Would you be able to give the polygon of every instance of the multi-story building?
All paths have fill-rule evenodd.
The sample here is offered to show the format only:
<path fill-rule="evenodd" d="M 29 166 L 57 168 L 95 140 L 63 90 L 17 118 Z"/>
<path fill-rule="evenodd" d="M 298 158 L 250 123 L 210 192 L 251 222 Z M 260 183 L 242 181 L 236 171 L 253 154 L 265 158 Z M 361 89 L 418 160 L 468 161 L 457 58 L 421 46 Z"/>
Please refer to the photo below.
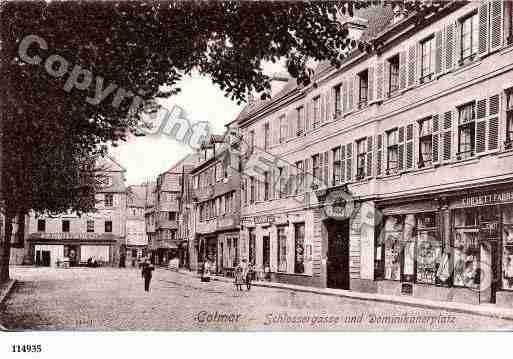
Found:
<path fill-rule="evenodd" d="M 151 244 L 152 255 L 156 264 L 163 265 L 167 265 L 170 259 L 179 258 L 181 264 L 184 265 L 187 254 L 187 245 L 178 239 L 178 223 L 181 204 L 182 186 L 185 170 L 189 171 L 197 160 L 194 154 L 188 155 L 178 162 L 171 168 L 157 177 L 154 192 L 154 211 L 155 229 L 154 240 Z"/>
<path fill-rule="evenodd" d="M 95 196 L 97 212 L 78 215 L 74 213 L 66 213 L 54 216 L 40 216 L 34 213 L 30 213 L 29 220 L 27 246 L 33 264 L 43 266 L 57 266 L 64 262 L 73 265 L 85 264 L 91 257 L 102 263 L 113 265 L 124 265 L 125 251 L 126 202 L 125 169 L 111 157 L 105 156 L 98 161 L 102 184 Z"/>
<path fill-rule="evenodd" d="M 155 190 L 156 186 L 154 182 L 149 182 L 149 181 L 145 183 L 146 190 L 145 193 L 145 229 L 147 234 L 148 240 L 148 249 L 150 252 L 150 256 L 152 263 L 155 263 L 155 258 L 153 250 L 157 247 L 156 228 L 156 212 L 155 208 L 156 198 L 156 192 Z"/>
<path fill-rule="evenodd" d="M 127 187 L 126 229 L 126 255 L 127 263 L 131 264 L 135 266 L 141 258 L 146 257 L 148 246 L 148 236 L 146 232 L 145 219 L 145 202 L 147 195 L 148 186 L 144 184 L 142 185 L 133 185 Z"/>
<path fill-rule="evenodd" d="M 29 216 L 16 216 L 12 224 L 11 246 L 10 257 L 10 264 L 20 265 L 29 262 L 29 254 L 25 246 L 25 237 L 28 232 Z M 5 233 L 5 216 L 0 212 L 0 238 L 4 239 Z"/>
<path fill-rule="evenodd" d="M 240 256 L 246 249 L 241 247 L 239 243 L 240 203 L 240 162 L 238 144 L 229 134 L 225 136 L 213 135 L 203 144 L 198 163 L 190 174 L 192 180 L 194 208 L 194 242 L 189 246 L 192 250 L 191 259 L 191 268 L 198 269 L 207 258 L 215 263 L 215 273 L 225 273 L 232 270 L 238 264 Z"/>
<path fill-rule="evenodd" d="M 241 214 L 241 242 L 255 249 L 253 260 L 258 271 L 269 269 L 273 280 L 300 284 L 475 303 L 494 303 L 513 306 L 513 66 L 512 1 L 482 1 L 477 2 L 450 2 L 432 12 L 406 15 L 397 9 L 371 7 L 356 12 L 356 21 L 345 23 L 352 35 L 373 44 L 374 51 L 364 52 L 354 49 L 337 69 L 323 62 L 318 66 L 311 85 L 301 88 L 290 82 L 270 100 L 249 105 L 236 122 L 253 153 L 245 162 Z"/>

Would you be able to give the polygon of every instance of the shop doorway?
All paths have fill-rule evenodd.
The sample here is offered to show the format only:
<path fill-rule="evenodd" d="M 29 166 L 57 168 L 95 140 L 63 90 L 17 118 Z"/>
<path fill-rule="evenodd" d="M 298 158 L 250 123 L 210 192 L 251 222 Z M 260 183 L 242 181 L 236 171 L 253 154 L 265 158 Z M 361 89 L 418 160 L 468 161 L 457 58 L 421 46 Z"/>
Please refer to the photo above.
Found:
<path fill-rule="evenodd" d="M 37 250 L 36 253 L 36 261 L 35 261 L 37 266 L 45 266 L 49 267 L 51 264 L 51 256 L 50 251 L 46 250 Z"/>
<path fill-rule="evenodd" d="M 269 271 L 270 263 L 270 239 L 269 235 L 264 235 L 263 238 L 263 257 L 262 255 L 263 261 L 263 268 L 265 272 Z"/>
<path fill-rule="evenodd" d="M 327 220 L 326 225 L 328 240 L 327 277 L 327 285 L 329 288 L 346 289 L 350 289 L 349 262 L 349 219 L 340 221 L 334 220 Z"/>

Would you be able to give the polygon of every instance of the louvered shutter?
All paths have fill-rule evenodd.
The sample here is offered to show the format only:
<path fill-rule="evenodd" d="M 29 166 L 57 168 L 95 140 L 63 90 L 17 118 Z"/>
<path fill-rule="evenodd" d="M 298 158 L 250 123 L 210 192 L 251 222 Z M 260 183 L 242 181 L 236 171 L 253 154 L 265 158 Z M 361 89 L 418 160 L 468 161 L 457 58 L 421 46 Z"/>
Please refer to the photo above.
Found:
<path fill-rule="evenodd" d="M 411 169 L 413 168 L 414 148 L 414 126 L 413 124 L 409 124 L 406 128 L 406 169 Z"/>
<path fill-rule="evenodd" d="M 399 71 L 400 83 L 399 85 L 400 89 L 404 89 L 406 87 L 407 79 L 407 70 L 406 65 L 407 55 L 406 51 L 401 51 L 399 57 Z M 388 86 L 387 89 L 388 91 Z"/>
<path fill-rule="evenodd" d="M 316 182 L 320 187 L 324 181 L 323 177 L 324 171 L 323 172 L 324 158 L 324 153 L 320 152 L 322 153 L 319 153 L 318 166 L 318 177 L 315 179 L 317 180 Z"/>
<path fill-rule="evenodd" d="M 382 169 L 383 163 L 382 165 L 383 145 L 383 136 L 384 135 L 381 134 L 377 135 L 376 156 L 376 176 L 380 176 L 382 173 Z"/>
<path fill-rule="evenodd" d="M 340 148 L 340 183 L 344 183 L 346 178 L 346 160 L 346 146 L 344 145 L 343 144 Z"/>
<path fill-rule="evenodd" d="M 312 102 L 311 100 L 307 100 L 306 104 L 305 119 L 305 133 L 309 131 L 311 127 L 312 119 Z"/>
<path fill-rule="evenodd" d="M 351 181 L 353 176 L 352 171 L 352 154 L 353 150 L 352 147 L 352 143 L 348 143 L 346 146 L 346 181 L 349 182 Z"/>
<path fill-rule="evenodd" d="M 435 33 L 435 75 L 439 75 L 442 73 L 443 67 L 443 30 L 441 30 Z"/>
<path fill-rule="evenodd" d="M 410 45 L 408 52 L 408 85 L 406 86 L 410 87 L 415 85 L 416 75 L 416 44 L 411 46 Z"/>
<path fill-rule="evenodd" d="M 451 158 L 451 154 L 452 134 L 451 128 L 452 130 L 452 113 L 453 112 L 449 111 L 444 113 L 443 126 L 444 130 L 443 135 L 443 160 L 448 162 Z"/>
<path fill-rule="evenodd" d="M 333 118 L 332 113 L 334 112 L 333 111 L 331 107 L 331 97 L 332 89 L 330 86 L 326 92 L 325 90 L 325 96 L 326 100 L 325 105 L 325 122 L 328 122 L 332 120 Z"/>
<path fill-rule="evenodd" d="M 372 170 L 373 150 L 373 138 L 374 137 L 371 136 L 367 137 L 367 148 L 366 171 L 365 176 L 370 177 L 373 175 Z"/>
<path fill-rule="evenodd" d="M 454 26 L 456 26 L 452 23 L 451 23 L 446 26 L 445 49 L 445 67 L 446 71 L 451 71 L 454 65 L 454 60 L 453 56 L 454 52 L 454 30 L 455 32 Z"/>
<path fill-rule="evenodd" d="M 488 151 L 498 150 L 499 136 L 499 120 L 498 116 L 500 111 L 500 98 L 499 94 L 495 94 L 489 98 L 489 109 L 488 130 Z"/>
<path fill-rule="evenodd" d="M 330 179 L 331 178 L 330 173 L 330 163 L 332 163 L 331 153 L 330 151 L 326 151 L 324 154 L 324 173 L 323 184 L 325 187 L 329 187 Z"/>
<path fill-rule="evenodd" d="M 359 109 L 359 105 L 358 107 L 359 101 L 359 76 L 354 76 L 353 79 L 354 85 L 353 90 L 354 88 L 354 110 L 355 110 Z"/>
<path fill-rule="evenodd" d="M 454 35 L 455 35 L 453 51 L 453 57 L 454 67 L 458 67 L 459 63 L 461 59 L 461 25 L 459 21 L 456 21 L 454 25 L 454 30 L 455 28 Z"/>
<path fill-rule="evenodd" d="M 382 100 L 384 96 L 383 97 L 384 91 L 384 67 L 383 69 L 384 63 L 380 61 L 377 65 L 376 70 L 376 100 Z"/>
<path fill-rule="evenodd" d="M 383 94 L 384 98 L 389 98 L 390 96 L 390 63 L 387 61 L 385 61 L 384 64 L 384 70 L 383 89 Z"/>
<path fill-rule="evenodd" d="M 348 112 L 350 112 L 353 110 L 353 106 L 354 102 L 353 103 L 354 91 L 354 86 L 353 88 L 354 82 L 352 78 L 351 78 L 347 81 L 349 82 L 348 87 Z"/>
<path fill-rule="evenodd" d="M 368 99 L 369 103 L 373 102 L 374 100 L 374 93 L 375 89 L 374 82 L 374 77 L 375 73 L 374 66 L 370 66 L 368 70 Z"/>
<path fill-rule="evenodd" d="M 304 192 L 308 192 L 310 190 L 311 186 L 311 182 L 312 176 L 311 169 L 310 158 L 306 158 L 304 161 L 304 176 L 303 180 Z"/>
<path fill-rule="evenodd" d="M 287 115 L 288 123 L 288 138 L 293 138 L 296 136 L 296 132 L 297 120 L 296 115 L 294 110 L 290 110 Z"/>
<path fill-rule="evenodd" d="M 478 41 L 478 54 L 481 56 L 488 53 L 488 37 L 489 39 L 488 30 L 488 12 L 489 6 L 488 2 L 483 2 L 479 7 L 478 16 L 479 24 L 478 28 L 479 32 Z"/>
<path fill-rule="evenodd" d="M 503 1 L 492 1 L 490 4 L 490 51 L 496 50 L 502 46 L 503 40 Z"/>
<path fill-rule="evenodd" d="M 403 127 L 399 127 L 398 130 L 398 167 L 399 173 L 403 171 L 404 167 L 405 149 L 405 136 L 404 131 L 405 133 L 405 128 Z"/>
<path fill-rule="evenodd" d="M 322 93 L 319 95 L 319 99 L 320 113 L 319 126 L 323 126 L 322 125 L 325 121 L 326 111 L 325 106 L 326 108 L 326 98 L 324 93 Z"/>
<path fill-rule="evenodd" d="M 344 80 L 342 84 L 342 98 L 343 104 L 342 102 L 343 108 L 343 112 L 344 114 L 348 112 L 348 85 L 346 80 Z"/>
<path fill-rule="evenodd" d="M 440 149 L 439 133 L 440 129 L 439 115 L 437 114 L 436 114 L 432 116 L 432 163 L 435 164 L 439 162 L 440 157 L 439 153 Z"/>
<path fill-rule="evenodd" d="M 476 118 L 476 128 L 475 145 L 476 153 L 484 153 L 486 150 L 486 115 L 487 99 L 482 99 L 477 101 Z"/>

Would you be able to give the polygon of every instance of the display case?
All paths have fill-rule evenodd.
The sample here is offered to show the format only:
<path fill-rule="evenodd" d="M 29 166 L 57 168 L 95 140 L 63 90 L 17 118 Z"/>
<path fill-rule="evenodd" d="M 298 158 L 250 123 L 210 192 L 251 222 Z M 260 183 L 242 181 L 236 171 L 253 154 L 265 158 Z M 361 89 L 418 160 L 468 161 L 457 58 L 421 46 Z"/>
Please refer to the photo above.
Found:
<path fill-rule="evenodd" d="M 508 290 L 513 290 L 513 208 L 509 207 L 504 207 L 502 214 L 502 241 L 503 245 L 502 276 L 502 288 Z"/>

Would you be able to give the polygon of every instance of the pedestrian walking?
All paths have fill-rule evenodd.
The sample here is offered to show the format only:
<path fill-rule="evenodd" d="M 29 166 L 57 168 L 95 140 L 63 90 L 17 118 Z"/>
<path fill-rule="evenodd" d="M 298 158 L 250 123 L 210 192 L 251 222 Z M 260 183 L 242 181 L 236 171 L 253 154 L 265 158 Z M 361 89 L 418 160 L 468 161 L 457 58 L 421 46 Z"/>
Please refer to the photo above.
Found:
<path fill-rule="evenodd" d="M 242 290 L 242 285 L 246 285 L 247 290 L 249 291 L 251 287 L 251 278 L 252 268 L 251 264 L 248 263 L 246 259 L 242 259 L 242 260 L 237 267 L 235 273 L 235 284 L 237 288 L 237 290 Z"/>
<path fill-rule="evenodd" d="M 211 260 L 208 256 L 203 264 L 203 268 L 201 276 L 201 281 L 204 282 L 208 282 L 210 281 L 211 271 L 213 269 L 213 265 Z"/>
<path fill-rule="evenodd" d="M 154 266 L 147 260 L 149 259 L 145 259 L 141 266 L 142 268 L 142 276 L 144 279 L 144 285 L 145 291 L 149 292 L 149 289 L 152 276 L 152 271 L 154 270 Z"/>
<path fill-rule="evenodd" d="M 245 282 L 245 280 L 243 276 L 243 270 L 241 265 L 239 263 L 235 269 L 235 284 L 236 288 L 238 291 L 242 291 L 242 286 Z"/>

